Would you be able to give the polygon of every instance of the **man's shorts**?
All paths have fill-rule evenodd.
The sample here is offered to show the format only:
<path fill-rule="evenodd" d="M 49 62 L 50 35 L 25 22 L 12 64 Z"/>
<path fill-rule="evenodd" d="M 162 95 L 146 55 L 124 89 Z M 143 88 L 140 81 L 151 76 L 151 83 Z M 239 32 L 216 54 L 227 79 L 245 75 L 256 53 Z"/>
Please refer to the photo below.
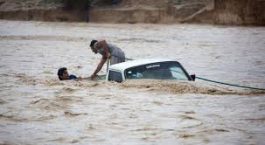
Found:
<path fill-rule="evenodd" d="M 114 49 L 111 55 L 110 64 L 110 65 L 117 64 L 123 62 L 125 62 L 125 56 L 124 52 L 120 49 Z"/>

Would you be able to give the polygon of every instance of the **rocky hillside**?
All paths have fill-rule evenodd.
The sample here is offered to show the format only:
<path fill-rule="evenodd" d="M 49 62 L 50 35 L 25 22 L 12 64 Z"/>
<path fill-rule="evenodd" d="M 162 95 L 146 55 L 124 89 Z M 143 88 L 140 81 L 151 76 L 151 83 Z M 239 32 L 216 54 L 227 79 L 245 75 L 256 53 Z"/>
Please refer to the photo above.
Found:
<path fill-rule="evenodd" d="M 240 25 L 265 25 L 265 0 L 0 0 L 0 18 L 3 19 L 37 20 L 52 21 L 85 21 L 105 23 L 208 23 L 217 24 Z"/>
<path fill-rule="evenodd" d="M 143 1 L 137 0 L 122 0 L 121 2 L 115 5 L 110 6 L 104 5 L 104 3 L 94 5 L 91 11 L 90 16 L 92 21 L 97 22 L 125 23 L 189 23 L 208 23 L 215 24 L 238 25 L 265 25 L 265 0 L 158 0 L 147 0 Z M 97 0 L 100 1 L 105 1 L 103 0 Z"/>
<path fill-rule="evenodd" d="M 211 0 L 158 0 L 147 0 L 143 1 L 137 0 L 123 0 L 116 4 L 111 6 L 104 4 L 104 0 L 98 0 L 92 7 L 90 14 L 91 20 L 95 22 L 99 22 L 126 23 L 173 23 L 182 22 L 191 17 L 206 7 L 211 4 Z"/>
<path fill-rule="evenodd" d="M 265 0 L 232 0 L 234 1 L 228 0 L 216 0 L 215 3 L 214 15 L 216 19 L 215 20 L 216 23 L 225 24 L 240 24 L 261 25 L 265 25 Z"/>

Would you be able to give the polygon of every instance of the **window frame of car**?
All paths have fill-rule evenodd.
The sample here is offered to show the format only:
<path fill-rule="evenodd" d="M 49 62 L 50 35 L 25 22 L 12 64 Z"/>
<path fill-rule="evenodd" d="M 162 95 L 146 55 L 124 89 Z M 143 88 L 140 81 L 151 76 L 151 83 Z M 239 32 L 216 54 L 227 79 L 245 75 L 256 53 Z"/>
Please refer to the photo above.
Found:
<path fill-rule="evenodd" d="M 123 73 L 124 73 L 124 80 L 127 80 L 128 78 L 127 74 L 126 73 L 131 69 L 137 68 L 140 67 L 150 66 L 159 64 L 161 65 L 163 63 L 176 63 L 183 72 L 185 75 L 188 81 L 192 81 L 192 79 L 183 66 L 177 61 L 163 61 L 161 62 L 155 62 L 141 65 L 130 67 L 125 69 Z"/>
<path fill-rule="evenodd" d="M 122 72 L 118 70 L 116 70 L 110 69 L 108 72 L 107 81 L 112 81 L 119 82 L 123 82 L 124 80 L 124 76 Z M 110 79 L 112 72 L 115 73 L 120 74 L 119 78 L 120 76 L 120 78 L 115 80 L 115 77 L 114 79 Z"/>

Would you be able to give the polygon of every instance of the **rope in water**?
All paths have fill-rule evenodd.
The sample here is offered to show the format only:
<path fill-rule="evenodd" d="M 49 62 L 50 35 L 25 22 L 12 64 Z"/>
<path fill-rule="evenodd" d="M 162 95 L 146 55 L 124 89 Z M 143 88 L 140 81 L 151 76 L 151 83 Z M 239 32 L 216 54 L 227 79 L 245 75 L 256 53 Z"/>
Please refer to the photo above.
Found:
<path fill-rule="evenodd" d="M 240 85 L 236 84 L 232 84 L 218 81 L 212 80 L 206 78 L 198 77 L 196 75 L 196 78 L 201 80 L 209 82 L 216 83 L 224 85 L 236 87 L 243 88 L 251 89 L 265 91 L 265 89 L 263 88 L 259 88 L 247 86 Z"/>

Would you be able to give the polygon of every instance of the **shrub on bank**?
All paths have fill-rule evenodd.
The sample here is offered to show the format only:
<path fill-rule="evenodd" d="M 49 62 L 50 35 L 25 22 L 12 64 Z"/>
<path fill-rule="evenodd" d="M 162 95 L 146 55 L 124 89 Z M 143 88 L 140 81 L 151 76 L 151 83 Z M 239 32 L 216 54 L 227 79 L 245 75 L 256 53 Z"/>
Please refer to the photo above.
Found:
<path fill-rule="evenodd" d="M 89 7 L 92 1 L 93 0 L 61 0 L 63 4 L 65 9 L 70 10 L 76 9 L 77 10 L 87 10 Z"/>

